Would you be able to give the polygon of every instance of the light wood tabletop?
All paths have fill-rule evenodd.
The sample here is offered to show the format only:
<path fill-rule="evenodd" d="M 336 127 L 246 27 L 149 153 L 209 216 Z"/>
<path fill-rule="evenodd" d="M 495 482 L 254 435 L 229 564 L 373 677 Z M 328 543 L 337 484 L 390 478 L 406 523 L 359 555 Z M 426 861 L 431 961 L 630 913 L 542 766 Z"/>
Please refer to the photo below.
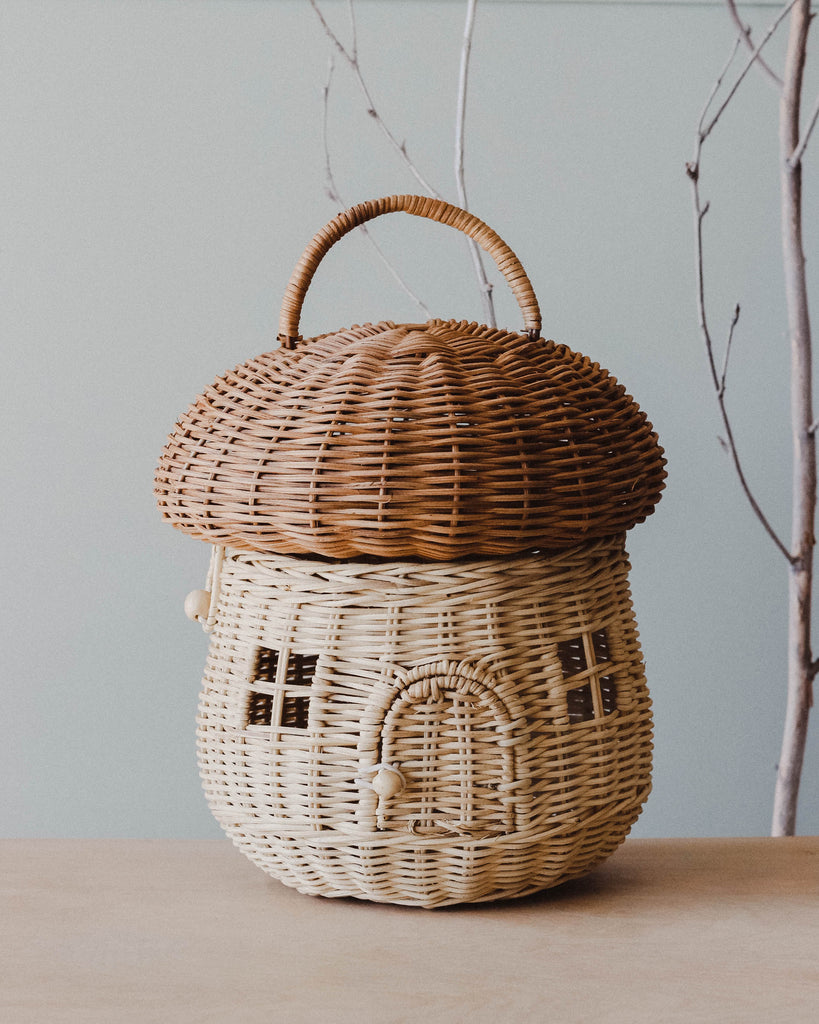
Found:
<path fill-rule="evenodd" d="M 304 896 L 267 877 L 224 840 L 2 840 L 1 845 L 0 1020 L 13 1024 L 177 1024 L 192 1024 L 430 1022 L 555 1022 L 769 1024 L 819 1021 L 819 836 L 791 839 L 631 840 L 586 879 L 519 901 L 430 910 Z"/>

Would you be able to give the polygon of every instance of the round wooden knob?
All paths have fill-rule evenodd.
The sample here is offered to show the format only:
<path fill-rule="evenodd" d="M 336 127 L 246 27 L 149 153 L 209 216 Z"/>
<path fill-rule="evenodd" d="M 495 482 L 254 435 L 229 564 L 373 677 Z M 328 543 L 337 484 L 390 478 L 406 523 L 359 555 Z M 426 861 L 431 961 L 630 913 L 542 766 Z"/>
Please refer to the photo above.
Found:
<path fill-rule="evenodd" d="M 399 771 L 381 768 L 374 777 L 372 783 L 372 788 L 381 799 L 389 799 L 404 789 L 405 783 Z"/>
<path fill-rule="evenodd" d="M 211 593 L 205 590 L 194 590 L 187 595 L 184 604 L 184 610 L 186 615 L 190 620 L 195 621 L 202 619 L 207 619 L 211 600 Z"/>

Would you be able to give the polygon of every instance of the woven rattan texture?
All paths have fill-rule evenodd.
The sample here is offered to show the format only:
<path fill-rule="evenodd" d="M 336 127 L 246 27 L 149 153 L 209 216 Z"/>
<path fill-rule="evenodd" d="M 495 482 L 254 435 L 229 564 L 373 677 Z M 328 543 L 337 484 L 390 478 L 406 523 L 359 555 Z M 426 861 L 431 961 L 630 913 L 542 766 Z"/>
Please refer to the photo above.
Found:
<path fill-rule="evenodd" d="M 303 892 L 429 906 L 523 895 L 584 874 L 622 843 L 650 788 L 651 713 L 628 587 L 622 535 L 565 552 L 445 563 L 339 563 L 277 555 L 256 555 L 228 550 L 214 584 L 219 592 L 200 704 L 197 748 L 205 793 L 215 817 L 240 848 L 265 871 Z"/>
<path fill-rule="evenodd" d="M 366 554 L 389 558 L 419 557 L 441 561 L 467 555 L 515 553 L 538 546 L 557 550 L 586 540 L 616 534 L 643 520 L 658 502 L 665 475 L 663 454 L 649 422 L 622 386 L 601 366 L 561 345 L 463 322 L 435 320 L 423 325 L 365 325 L 264 354 L 217 379 L 181 417 L 161 456 L 154 489 L 162 512 L 177 527 L 211 543 L 267 553 L 314 553 L 344 559 Z"/>
<path fill-rule="evenodd" d="M 292 347 L 300 342 L 299 324 L 303 303 L 311 282 L 321 262 L 331 247 L 356 227 L 385 214 L 405 213 L 439 222 L 462 232 L 475 241 L 492 257 L 518 302 L 526 331 L 536 337 L 540 335 L 541 317 L 539 306 L 529 278 L 516 255 L 495 231 L 468 211 L 429 196 L 395 195 L 361 203 L 339 214 L 315 235 L 298 262 L 288 283 L 282 303 L 278 337 L 284 347 Z"/>

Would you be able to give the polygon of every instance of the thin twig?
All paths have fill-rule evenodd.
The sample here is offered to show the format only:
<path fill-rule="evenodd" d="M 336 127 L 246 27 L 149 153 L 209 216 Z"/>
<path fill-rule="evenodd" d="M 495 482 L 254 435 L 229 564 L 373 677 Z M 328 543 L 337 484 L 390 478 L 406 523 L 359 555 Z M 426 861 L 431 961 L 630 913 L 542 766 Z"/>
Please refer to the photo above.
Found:
<path fill-rule="evenodd" d="M 352 59 L 357 63 L 358 57 L 357 24 L 356 24 L 353 0 L 348 0 L 348 15 L 350 23 L 351 35 L 352 39 L 351 46 L 351 51 Z"/>
<path fill-rule="evenodd" d="M 770 25 L 759 44 L 755 47 L 737 79 L 706 128 L 702 129 L 703 141 L 708 137 L 718 122 L 724 111 L 731 101 L 750 70 L 758 60 L 761 51 L 770 39 L 778 27 L 791 10 L 798 0 L 791 0 L 788 3 Z"/>
<path fill-rule="evenodd" d="M 752 510 L 771 539 L 789 563 L 793 565 L 794 559 L 762 510 L 747 481 L 734 436 L 725 401 L 726 382 L 729 354 L 734 332 L 739 316 L 739 305 L 735 309 L 730 327 L 722 369 L 717 370 L 714 344 L 706 312 L 704 269 L 703 223 L 711 204 L 702 202 L 699 188 L 702 150 L 705 141 L 727 105 L 722 103 L 717 113 L 705 128 L 707 114 L 734 59 L 740 40 L 737 40 L 728 59 L 707 99 L 698 124 L 694 159 L 686 165 L 686 172 L 691 182 L 695 220 L 695 243 L 697 302 L 700 328 L 705 345 L 708 363 L 726 436 L 726 446 L 732 459 L 741 487 Z M 747 64 L 740 77 L 740 82 L 749 68 Z M 732 89 L 730 95 L 735 95 L 736 85 Z M 769 33 L 760 46 L 770 37 Z"/>
<path fill-rule="evenodd" d="M 739 314 L 738 305 L 731 323 L 722 372 L 717 374 L 714 346 L 705 308 L 704 285 L 704 266 L 702 224 L 709 207 L 701 205 L 697 177 L 689 175 L 692 181 L 694 200 L 696 231 L 697 298 L 700 327 L 705 344 L 708 361 L 727 440 L 726 445 L 732 459 L 741 487 L 752 510 L 771 539 L 789 563 L 793 564 L 794 559 L 762 510 L 748 483 L 738 451 L 725 401 L 726 380 L 728 353 Z"/>
<path fill-rule="evenodd" d="M 734 333 L 740 314 L 740 305 L 737 303 L 732 319 L 729 330 L 724 356 L 718 391 L 718 397 L 723 398 L 726 388 L 726 382 L 729 360 Z"/>
<path fill-rule="evenodd" d="M 741 41 L 738 37 L 734 42 L 732 49 L 707 98 L 699 118 L 693 159 L 685 165 L 686 173 L 693 183 L 697 220 L 697 238 L 701 239 L 701 223 L 708 211 L 709 205 L 700 206 L 698 185 L 700 173 L 700 162 L 702 149 L 706 138 L 704 127 L 706 116 L 733 62 Z M 698 264 L 699 290 L 701 294 L 703 290 L 702 271 L 702 265 L 700 261 Z M 715 385 L 717 387 L 716 369 L 712 362 L 711 367 Z M 701 315 L 701 322 L 705 316 Z"/>
<path fill-rule="evenodd" d="M 323 91 L 322 137 L 325 160 L 325 189 L 328 197 L 342 209 L 346 209 L 348 205 L 343 199 L 338 189 L 332 167 L 328 134 L 328 123 L 329 101 L 334 65 L 332 54 L 328 62 L 328 76 Z M 402 290 L 414 301 L 428 320 L 432 315 L 429 309 L 420 298 L 414 293 L 388 258 L 365 224 L 361 224 L 358 229 L 365 235 L 383 264 Z"/>
<path fill-rule="evenodd" d="M 726 0 L 726 4 L 728 8 L 730 15 L 738 30 L 741 39 L 750 51 L 754 51 L 754 45 L 751 39 L 751 35 L 750 28 L 741 19 L 737 9 L 735 0 Z M 783 86 L 783 81 L 770 67 L 761 56 L 757 56 L 757 63 L 759 67 L 770 79 L 780 90 Z"/>
<path fill-rule="evenodd" d="M 793 153 L 789 159 L 789 164 L 793 167 L 800 163 L 811 135 L 819 119 L 819 95 L 817 97 L 814 107 L 806 128 L 803 133 Z"/>
<path fill-rule="evenodd" d="M 727 440 L 727 446 L 732 459 L 739 482 L 752 510 L 763 527 L 789 564 L 795 564 L 796 559 L 787 548 L 771 525 L 758 503 L 747 481 L 738 452 L 723 394 L 717 393 L 717 399 Z"/>
<path fill-rule="evenodd" d="M 367 113 L 376 123 L 406 167 L 428 195 L 443 201 L 443 196 L 423 175 L 409 155 L 405 141 L 399 142 L 378 111 L 362 71 L 358 53 L 357 28 L 353 0 L 348 0 L 351 43 L 345 46 L 326 20 L 316 0 L 309 1 L 327 37 L 354 74 L 365 100 Z M 459 187 L 459 199 L 463 208 L 468 210 L 463 182 L 463 153 L 464 119 L 467 90 L 468 70 L 475 11 L 477 0 L 468 0 L 466 24 L 462 49 L 458 93 L 456 133 L 456 181 Z M 480 247 L 472 238 L 467 239 L 480 292 L 487 324 L 492 327 L 496 327 L 492 285 L 486 276 Z M 429 311 L 423 303 L 408 287 L 370 235 L 370 240 L 384 263 L 403 289 L 429 317 Z M 325 123 L 325 151 L 328 195 L 336 202 L 340 202 L 339 192 L 332 180 L 326 136 Z M 327 92 L 325 92 L 325 120 L 327 115 Z"/>
<path fill-rule="evenodd" d="M 741 41 L 738 36 L 734 42 L 730 54 L 721 71 L 717 77 L 703 107 L 698 123 L 697 142 L 696 150 L 698 155 L 706 138 L 704 127 L 706 116 L 734 60 L 740 45 Z M 694 166 L 698 166 L 698 161 L 695 157 Z"/>
<path fill-rule="evenodd" d="M 477 0 L 468 0 L 460 64 L 457 99 L 455 141 L 455 178 L 460 206 L 466 211 L 469 207 L 466 193 L 464 147 L 466 102 L 468 90 L 468 76 Z M 493 297 L 493 284 L 488 280 L 484 267 L 480 247 L 474 239 L 466 238 L 479 286 L 487 325 L 493 328 L 497 327 Z"/>
<path fill-rule="evenodd" d="M 367 112 L 399 155 L 402 161 L 428 195 L 441 199 L 440 194 L 421 173 L 409 155 L 405 143 L 398 141 L 377 110 L 371 93 L 362 73 L 357 50 L 355 14 L 352 2 L 349 3 L 349 14 L 353 39 L 353 44 L 350 50 L 345 47 L 327 22 L 316 0 L 309 1 L 330 41 L 352 70 L 365 99 Z"/>

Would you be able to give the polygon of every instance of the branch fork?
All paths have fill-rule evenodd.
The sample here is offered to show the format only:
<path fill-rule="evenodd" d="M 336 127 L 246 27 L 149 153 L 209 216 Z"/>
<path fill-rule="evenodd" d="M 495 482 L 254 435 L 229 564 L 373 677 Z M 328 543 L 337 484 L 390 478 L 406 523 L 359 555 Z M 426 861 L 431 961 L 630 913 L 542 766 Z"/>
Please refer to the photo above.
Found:
<path fill-rule="evenodd" d="M 363 73 L 358 53 L 357 30 L 353 0 L 348 0 L 348 13 L 352 43 L 346 47 L 325 19 L 317 0 L 308 0 L 330 42 L 352 71 L 364 98 L 366 114 L 374 120 L 405 166 L 427 195 L 443 200 L 442 194 L 432 186 L 409 155 L 406 140 L 399 141 L 379 112 Z M 468 0 L 461 54 L 457 100 L 455 137 L 455 174 L 460 206 L 468 211 L 464 179 L 464 134 L 468 73 L 477 0 Z M 486 323 L 493 328 L 497 326 L 493 298 L 493 286 L 486 277 L 481 249 L 470 237 L 467 242 L 483 305 Z M 327 132 L 331 68 L 324 94 L 324 141 L 327 195 L 334 201 L 342 202 L 332 174 Z M 429 317 L 429 310 L 410 289 L 373 239 L 371 233 L 367 233 L 380 258 L 400 286 Z"/>
<path fill-rule="evenodd" d="M 811 604 L 813 584 L 814 527 L 817 503 L 816 435 L 819 419 L 814 417 L 812 399 L 812 346 L 802 234 L 802 156 L 819 119 L 819 99 L 800 134 L 800 105 L 810 23 L 812 19 L 811 0 L 789 0 L 756 46 L 752 43 L 750 30 L 740 20 L 734 0 L 725 2 L 739 33 L 730 57 L 709 95 L 698 124 L 694 159 L 686 165 L 686 174 L 691 182 L 694 207 L 698 314 L 709 366 L 731 456 L 748 504 L 789 565 L 788 590 L 789 605 L 787 695 L 781 757 L 777 768 L 772 835 L 794 835 L 797 803 L 805 747 L 809 711 L 813 704 L 813 680 L 819 672 L 819 659 L 813 659 L 811 637 Z M 793 450 L 793 500 L 790 550 L 782 541 L 759 506 L 745 479 L 725 403 L 729 357 L 740 308 L 736 306 L 729 330 L 721 370 L 717 371 L 714 346 L 705 307 L 703 221 L 710 206 L 700 200 L 701 151 L 752 66 L 757 65 L 776 86 L 780 94 L 780 140 L 783 262 L 791 355 L 791 419 Z M 786 16 L 790 15 L 790 29 L 783 76 L 774 73 L 759 54 Z M 752 53 L 714 114 L 708 114 L 739 47 L 744 44 Z"/>

